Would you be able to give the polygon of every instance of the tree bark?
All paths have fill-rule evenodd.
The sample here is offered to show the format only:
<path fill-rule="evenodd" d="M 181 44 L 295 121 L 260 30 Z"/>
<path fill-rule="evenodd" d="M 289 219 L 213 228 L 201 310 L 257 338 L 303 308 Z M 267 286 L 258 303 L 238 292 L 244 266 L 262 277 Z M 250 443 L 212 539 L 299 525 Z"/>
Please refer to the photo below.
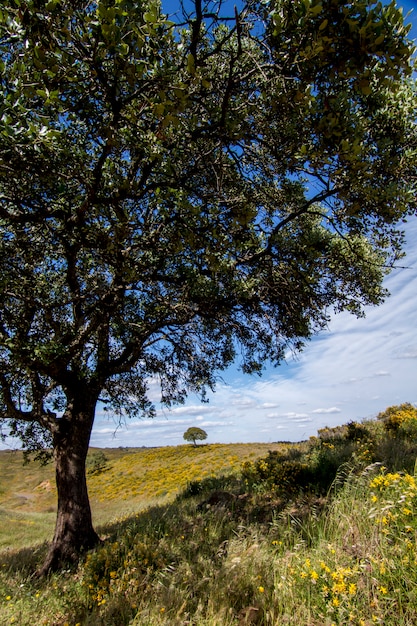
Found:
<path fill-rule="evenodd" d="M 100 542 L 99 538 L 93 527 L 86 478 L 86 460 L 95 412 L 96 400 L 87 399 L 83 393 L 84 402 L 78 398 L 76 402 L 69 403 L 67 410 L 62 418 L 58 419 L 56 430 L 53 434 L 57 492 L 58 496 L 57 516 L 54 536 L 44 563 L 38 572 L 39 577 L 60 568 L 67 563 L 73 563 L 77 561 L 81 553 L 92 548 Z"/>

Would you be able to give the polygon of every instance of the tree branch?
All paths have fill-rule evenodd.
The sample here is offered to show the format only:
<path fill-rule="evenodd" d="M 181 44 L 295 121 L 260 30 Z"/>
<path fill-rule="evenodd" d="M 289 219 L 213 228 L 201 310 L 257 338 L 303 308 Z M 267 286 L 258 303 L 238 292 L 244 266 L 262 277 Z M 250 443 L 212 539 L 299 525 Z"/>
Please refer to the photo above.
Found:
<path fill-rule="evenodd" d="M 200 37 L 200 32 L 203 19 L 202 6 L 201 0 L 195 0 L 195 4 L 196 18 L 191 23 L 192 33 L 191 40 L 189 48 L 190 53 L 193 55 L 195 65 L 197 65 L 197 50 Z"/>
<path fill-rule="evenodd" d="M 16 406 L 13 400 L 9 382 L 3 372 L 0 372 L 0 386 L 3 403 L 6 409 L 6 414 L 0 413 L 0 417 L 3 419 L 14 419 L 28 422 L 39 421 L 34 411 L 23 411 Z"/>

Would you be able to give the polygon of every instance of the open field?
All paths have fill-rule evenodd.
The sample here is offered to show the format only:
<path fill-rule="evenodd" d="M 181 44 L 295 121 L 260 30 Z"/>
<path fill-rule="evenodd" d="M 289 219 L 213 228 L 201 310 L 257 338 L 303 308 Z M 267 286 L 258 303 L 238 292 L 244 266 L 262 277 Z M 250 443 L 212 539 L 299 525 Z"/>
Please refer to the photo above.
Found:
<path fill-rule="evenodd" d="M 52 466 L 41 468 L 35 464 L 23 467 L 18 454 L 0 453 L 2 537 L 3 547 L 0 551 L 0 624 L 61 626 L 298 626 L 413 626 L 417 623 L 417 410 L 403 405 L 379 420 L 327 429 L 303 444 L 182 446 L 172 448 L 91 451 L 89 480 L 94 516 L 104 543 L 73 567 L 40 580 L 32 576 L 45 554 L 45 543 L 54 514 Z"/>
<path fill-rule="evenodd" d="M 92 448 L 89 456 L 93 461 L 100 451 L 107 460 L 101 473 L 89 473 L 88 482 L 94 521 L 97 525 L 108 523 L 147 508 L 151 505 L 171 501 L 190 481 L 237 472 L 244 461 L 252 461 L 267 454 L 269 450 L 284 450 L 287 444 L 208 444 L 195 447 L 190 445 L 156 448 L 111 448 L 100 450 Z M 53 533 L 56 511 L 56 493 L 53 463 L 42 466 L 38 461 L 23 465 L 23 456 L 21 452 L 0 451 L 0 549 L 25 547 L 50 539 Z"/>

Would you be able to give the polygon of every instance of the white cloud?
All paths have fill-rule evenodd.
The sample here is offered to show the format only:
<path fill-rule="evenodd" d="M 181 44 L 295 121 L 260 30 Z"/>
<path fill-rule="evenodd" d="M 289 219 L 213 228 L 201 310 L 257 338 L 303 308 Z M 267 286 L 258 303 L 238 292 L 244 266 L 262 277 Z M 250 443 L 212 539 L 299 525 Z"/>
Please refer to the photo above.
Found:
<path fill-rule="evenodd" d="M 237 398 L 232 401 L 232 405 L 236 407 L 248 408 L 252 407 L 256 404 L 253 399 L 242 397 L 241 398 Z"/>
<path fill-rule="evenodd" d="M 341 413 L 341 409 L 337 407 L 332 407 L 328 408 L 319 408 L 312 411 L 313 414 L 334 414 Z"/>
<path fill-rule="evenodd" d="M 414 347 L 402 353 L 397 353 L 396 356 L 397 359 L 417 359 L 417 347 Z"/>
<path fill-rule="evenodd" d="M 212 412 L 212 408 L 207 405 L 201 404 L 199 405 L 193 405 L 189 406 L 189 405 L 177 407 L 171 409 L 170 413 L 174 415 L 184 415 L 188 416 L 195 415 L 200 415 L 203 413 L 208 413 Z"/>
<path fill-rule="evenodd" d="M 291 412 L 287 413 L 284 413 L 280 415 L 280 417 L 285 418 L 292 419 L 290 420 L 304 419 L 309 417 L 308 414 L 304 413 L 300 413 Z"/>

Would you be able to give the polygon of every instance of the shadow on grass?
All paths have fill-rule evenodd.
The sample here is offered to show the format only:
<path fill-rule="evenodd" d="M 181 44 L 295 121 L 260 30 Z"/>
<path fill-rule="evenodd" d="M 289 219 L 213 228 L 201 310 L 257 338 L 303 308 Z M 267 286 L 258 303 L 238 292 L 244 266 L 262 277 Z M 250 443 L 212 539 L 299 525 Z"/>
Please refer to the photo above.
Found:
<path fill-rule="evenodd" d="M 7 549 L 0 552 L 0 566 L 3 571 L 13 574 L 18 573 L 25 577 L 32 577 L 36 571 L 40 566 L 46 557 L 49 543 L 45 542 L 34 546 L 17 549 Z"/>
<path fill-rule="evenodd" d="M 174 501 L 153 505 L 148 508 L 113 521 L 97 525 L 96 530 L 102 541 L 95 550 L 115 542 L 126 536 L 145 536 L 157 541 L 177 528 L 186 529 L 194 518 L 199 517 L 202 524 L 204 517 L 221 518 L 226 515 L 230 523 L 270 523 L 276 513 L 284 508 L 288 501 L 284 498 L 274 498 L 265 494 L 250 494 L 246 492 L 244 482 L 235 475 L 224 475 L 190 482 Z M 40 544 L 19 549 L 7 549 L 0 552 L 0 567 L 11 574 L 18 573 L 25 577 L 34 576 L 46 557 L 49 543 L 46 541 Z M 69 565 L 64 568 L 68 573 L 76 571 L 77 565 Z M 80 556 L 80 563 L 84 562 L 85 554 Z"/>

